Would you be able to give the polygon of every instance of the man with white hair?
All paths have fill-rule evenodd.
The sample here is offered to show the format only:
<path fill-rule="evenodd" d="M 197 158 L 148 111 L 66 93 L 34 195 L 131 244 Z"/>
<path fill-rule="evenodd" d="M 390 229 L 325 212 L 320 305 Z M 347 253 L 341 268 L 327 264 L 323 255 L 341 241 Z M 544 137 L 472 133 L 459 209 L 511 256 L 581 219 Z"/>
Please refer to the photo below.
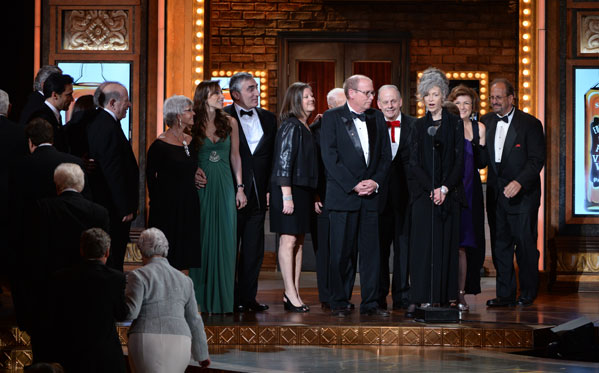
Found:
<path fill-rule="evenodd" d="M 62 70 L 56 66 L 52 65 L 44 65 L 38 71 L 35 78 L 33 86 L 33 90 L 28 97 L 20 116 L 19 123 L 24 126 L 31 117 L 32 114 L 40 109 L 44 105 L 45 99 L 43 91 L 44 83 L 49 76 L 54 73 L 62 73 Z"/>
<path fill-rule="evenodd" d="M 111 253 L 108 263 L 109 267 L 122 271 L 124 258 L 129 237 L 130 226 L 137 213 L 139 198 L 139 170 L 133 150 L 122 129 L 120 122 L 126 115 L 131 104 L 127 90 L 123 85 L 117 82 L 104 82 L 96 90 L 94 94 L 94 102 L 97 107 L 97 113 L 88 126 L 87 130 L 90 160 L 94 160 L 97 166 L 95 171 L 90 176 L 90 184 L 94 201 L 102 205 L 109 211 L 110 219 L 110 233 L 112 242 Z"/>

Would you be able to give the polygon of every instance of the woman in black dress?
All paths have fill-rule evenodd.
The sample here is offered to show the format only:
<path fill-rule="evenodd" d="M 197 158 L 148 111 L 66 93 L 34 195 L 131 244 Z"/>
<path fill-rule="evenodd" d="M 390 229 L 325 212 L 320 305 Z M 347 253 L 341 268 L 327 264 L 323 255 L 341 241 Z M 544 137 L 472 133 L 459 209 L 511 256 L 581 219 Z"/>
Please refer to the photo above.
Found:
<path fill-rule="evenodd" d="M 467 206 L 462 209 L 461 219 L 459 253 L 458 292 L 458 301 L 457 306 L 460 311 L 468 311 L 469 307 L 465 299 L 465 294 L 477 294 L 481 292 L 480 281 L 480 270 L 483 265 L 485 254 L 484 215 L 484 207 L 482 185 L 478 169 L 485 167 L 486 142 L 485 136 L 486 130 L 484 125 L 471 118 L 473 113 L 477 113 L 479 109 L 479 98 L 474 90 L 463 85 L 459 85 L 452 90 L 448 99 L 458 107 L 461 118 L 464 124 L 464 168 L 463 183 Z"/>
<path fill-rule="evenodd" d="M 418 93 L 422 98 L 428 113 L 416 122 L 413 133 L 409 168 L 413 178 L 410 187 L 412 203 L 412 229 L 410 243 L 410 305 L 406 313 L 406 317 L 413 317 L 417 303 L 426 308 L 432 303 L 446 305 L 457 299 L 457 284 L 460 205 L 464 199 L 462 182 L 463 168 L 463 147 L 464 135 L 462 120 L 441 106 L 448 93 L 448 80 L 443 72 L 435 68 L 427 68 L 421 77 L 418 86 Z"/>
<path fill-rule="evenodd" d="M 285 287 L 284 302 L 285 309 L 294 312 L 306 312 L 310 309 L 303 303 L 299 294 L 299 285 L 302 261 L 302 251 L 305 233 L 310 232 L 310 215 L 313 204 L 313 196 L 317 182 L 318 168 L 315 144 L 306 120 L 315 109 L 315 100 L 310 86 L 306 83 L 296 82 L 288 88 L 283 102 L 280 116 L 281 124 L 276 136 L 271 179 L 270 215 L 271 231 L 280 234 L 278 259 Z"/>
<path fill-rule="evenodd" d="M 201 255 L 201 245 L 199 233 L 200 208 L 198 194 L 195 186 L 194 177 L 197 167 L 197 157 L 193 154 L 190 146 L 191 138 L 189 134 L 194 119 L 193 103 L 188 97 L 175 95 L 164 101 L 163 112 L 164 121 L 169 128 L 158 137 L 149 148 L 147 156 L 146 175 L 150 201 L 149 219 L 148 223 L 149 227 L 155 227 L 163 231 L 168 240 L 170 248 L 168 254 L 169 263 L 174 267 L 181 270 L 186 270 L 193 267 L 200 267 Z"/>

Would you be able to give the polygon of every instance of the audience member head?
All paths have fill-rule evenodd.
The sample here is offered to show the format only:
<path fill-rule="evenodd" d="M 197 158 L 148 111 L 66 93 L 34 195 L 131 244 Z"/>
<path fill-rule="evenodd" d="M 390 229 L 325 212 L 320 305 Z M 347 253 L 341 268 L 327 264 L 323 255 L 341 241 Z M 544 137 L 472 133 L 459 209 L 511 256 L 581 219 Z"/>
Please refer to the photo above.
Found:
<path fill-rule="evenodd" d="M 54 73 L 49 75 L 44 84 L 44 88 L 43 90 L 44 96 L 48 102 L 54 106 L 58 110 L 68 110 L 69 106 L 73 100 L 73 78 L 68 75 L 64 75 L 60 73 Z"/>
<path fill-rule="evenodd" d="M 58 363 L 53 363 L 39 362 L 24 368 L 24 371 L 28 373 L 65 373 L 64 368 Z"/>
<path fill-rule="evenodd" d="M 73 189 L 80 193 L 84 187 L 84 175 L 83 171 L 79 165 L 72 163 L 62 163 L 57 166 L 54 172 L 54 181 L 57 190 L 57 194 L 61 194 L 64 190 L 69 189 Z"/>
<path fill-rule="evenodd" d="M 293 116 L 305 123 L 309 116 L 315 109 L 314 105 L 315 101 L 313 96 L 312 89 L 309 84 L 301 82 L 295 82 L 289 86 L 284 97 L 280 114 L 280 120 L 283 121 L 288 118 Z"/>
<path fill-rule="evenodd" d="M 53 130 L 52 126 L 49 122 L 42 118 L 33 118 L 25 127 L 25 136 L 34 147 L 47 143 L 52 144 L 53 142 Z"/>
<path fill-rule="evenodd" d="M 442 107 L 447 109 L 448 112 L 456 116 L 460 117 L 460 111 L 457 105 L 455 104 L 451 101 L 445 101 L 442 105 Z"/>
<path fill-rule="evenodd" d="M 352 110 L 359 114 L 370 108 L 375 95 L 372 80 L 364 75 L 353 75 L 346 79 L 343 86 L 344 91 L 347 98 L 347 101 Z"/>
<path fill-rule="evenodd" d="M 58 73 L 62 74 L 62 70 L 58 67 L 53 65 L 43 65 L 38 71 L 34 80 L 33 89 L 37 91 L 43 91 L 43 87 L 46 79 L 53 73 Z"/>
<path fill-rule="evenodd" d="M 82 258 L 90 260 L 101 260 L 104 264 L 109 255 L 111 240 L 109 235 L 105 231 L 100 228 L 92 228 L 83 232 L 80 239 L 80 251 Z"/>
<path fill-rule="evenodd" d="M 259 102 L 259 95 L 260 93 L 255 79 L 250 73 L 244 72 L 240 72 L 233 75 L 229 83 L 229 88 L 233 101 L 242 108 L 246 110 L 252 109 L 258 106 Z"/>
<path fill-rule="evenodd" d="M 332 90 L 328 92 L 327 97 L 327 101 L 328 107 L 329 109 L 341 106 L 345 104 L 347 100 L 343 88 L 333 88 Z"/>
<path fill-rule="evenodd" d="M 8 113 L 10 105 L 9 96 L 5 91 L 0 89 L 0 115 L 8 116 Z"/>
<path fill-rule="evenodd" d="M 193 109 L 195 113 L 194 124 L 192 130 L 192 140 L 196 147 L 202 144 L 206 136 L 206 125 L 211 119 L 212 114 L 213 116 L 214 124 L 216 128 L 215 135 L 220 139 L 224 140 L 231 132 L 231 126 L 229 122 L 228 115 L 222 110 L 224 98 L 221 88 L 218 81 L 209 80 L 200 82 L 195 90 L 193 101 Z"/>
<path fill-rule="evenodd" d="M 193 124 L 194 111 L 193 110 L 193 104 L 192 100 L 185 96 L 181 95 L 174 95 L 167 99 L 166 99 L 163 105 L 163 119 L 167 126 L 172 127 L 175 125 L 182 125 L 181 121 L 183 116 L 190 112 L 191 118 L 191 123 Z"/>
<path fill-rule="evenodd" d="M 143 231 L 140 235 L 137 244 L 142 256 L 145 258 L 150 258 L 154 256 L 160 256 L 165 257 L 168 255 L 169 245 L 167 240 L 164 234 L 160 229 L 156 228 L 150 228 Z"/>
<path fill-rule="evenodd" d="M 402 100 L 400 92 L 398 88 L 394 85 L 384 85 L 378 89 L 377 105 L 384 115 L 387 121 L 394 121 L 398 118 L 402 104 Z"/>
<path fill-rule="evenodd" d="M 127 115 L 127 111 L 131 105 L 126 87 L 120 83 L 108 81 L 101 84 L 96 90 L 94 94 L 94 104 L 98 107 L 106 109 L 114 114 L 118 121 L 122 120 Z"/>
<path fill-rule="evenodd" d="M 515 93 L 513 85 L 506 79 L 502 78 L 498 78 L 491 82 L 490 91 L 490 99 L 492 108 L 494 112 L 502 116 L 507 115 L 512 109 L 514 105 Z"/>
<path fill-rule="evenodd" d="M 459 85 L 454 87 L 446 100 L 453 102 L 458 108 L 460 112 L 460 117 L 464 120 L 469 120 L 472 114 L 473 113 L 477 113 L 479 110 L 479 97 L 473 89 L 468 87 L 464 85 Z"/>
<path fill-rule="evenodd" d="M 417 90 L 427 109 L 433 116 L 440 112 L 443 103 L 449 92 L 449 81 L 442 71 L 433 67 L 428 67 L 422 74 L 418 83 Z"/>
<path fill-rule="evenodd" d="M 75 102 L 73 107 L 72 114 L 73 115 L 78 112 L 83 111 L 90 110 L 95 108 L 94 99 L 93 95 L 85 95 L 78 97 Z"/>

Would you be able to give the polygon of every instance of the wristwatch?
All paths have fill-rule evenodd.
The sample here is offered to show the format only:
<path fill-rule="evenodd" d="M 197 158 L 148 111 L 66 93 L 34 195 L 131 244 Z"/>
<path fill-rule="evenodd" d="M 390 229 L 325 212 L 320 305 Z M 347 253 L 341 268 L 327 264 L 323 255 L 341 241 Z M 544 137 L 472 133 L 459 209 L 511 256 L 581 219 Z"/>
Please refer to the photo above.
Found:
<path fill-rule="evenodd" d="M 440 189 L 441 189 L 441 193 L 446 195 L 448 193 L 448 189 L 447 187 L 443 185 Z"/>
<path fill-rule="evenodd" d="M 237 184 L 237 189 L 242 188 L 244 188 L 245 187 L 243 183 L 239 184 Z"/>

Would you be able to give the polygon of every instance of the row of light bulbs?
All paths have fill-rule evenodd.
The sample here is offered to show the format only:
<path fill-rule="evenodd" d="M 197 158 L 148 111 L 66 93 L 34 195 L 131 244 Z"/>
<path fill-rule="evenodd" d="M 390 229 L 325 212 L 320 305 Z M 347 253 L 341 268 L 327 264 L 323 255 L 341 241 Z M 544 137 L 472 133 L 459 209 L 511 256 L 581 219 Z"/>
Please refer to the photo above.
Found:
<path fill-rule="evenodd" d="M 204 41 L 204 0 L 196 0 L 197 5 L 195 12 L 195 44 L 194 48 L 195 52 L 194 61 L 195 61 L 194 66 L 194 88 L 203 80 L 204 74 L 203 68 L 204 56 L 204 47 L 203 49 Z"/>
<path fill-rule="evenodd" d="M 268 103 L 268 91 L 267 76 L 267 72 L 263 70 L 258 70 L 254 71 L 246 71 L 253 75 L 255 79 L 259 79 L 260 83 L 260 107 L 267 107 Z M 230 77 L 240 71 L 223 70 L 218 71 L 212 71 L 212 78 L 223 77 Z"/>
<path fill-rule="evenodd" d="M 520 84 L 519 95 L 523 100 L 522 109 L 525 112 L 530 112 L 533 105 L 533 83 L 532 64 L 534 53 L 534 40 L 532 32 L 533 18 L 532 6 L 534 5 L 532 0 L 521 0 L 520 6 L 521 12 L 520 18 L 519 33 L 520 36 L 519 41 L 520 54 L 521 58 L 519 62 L 519 80 Z"/>

